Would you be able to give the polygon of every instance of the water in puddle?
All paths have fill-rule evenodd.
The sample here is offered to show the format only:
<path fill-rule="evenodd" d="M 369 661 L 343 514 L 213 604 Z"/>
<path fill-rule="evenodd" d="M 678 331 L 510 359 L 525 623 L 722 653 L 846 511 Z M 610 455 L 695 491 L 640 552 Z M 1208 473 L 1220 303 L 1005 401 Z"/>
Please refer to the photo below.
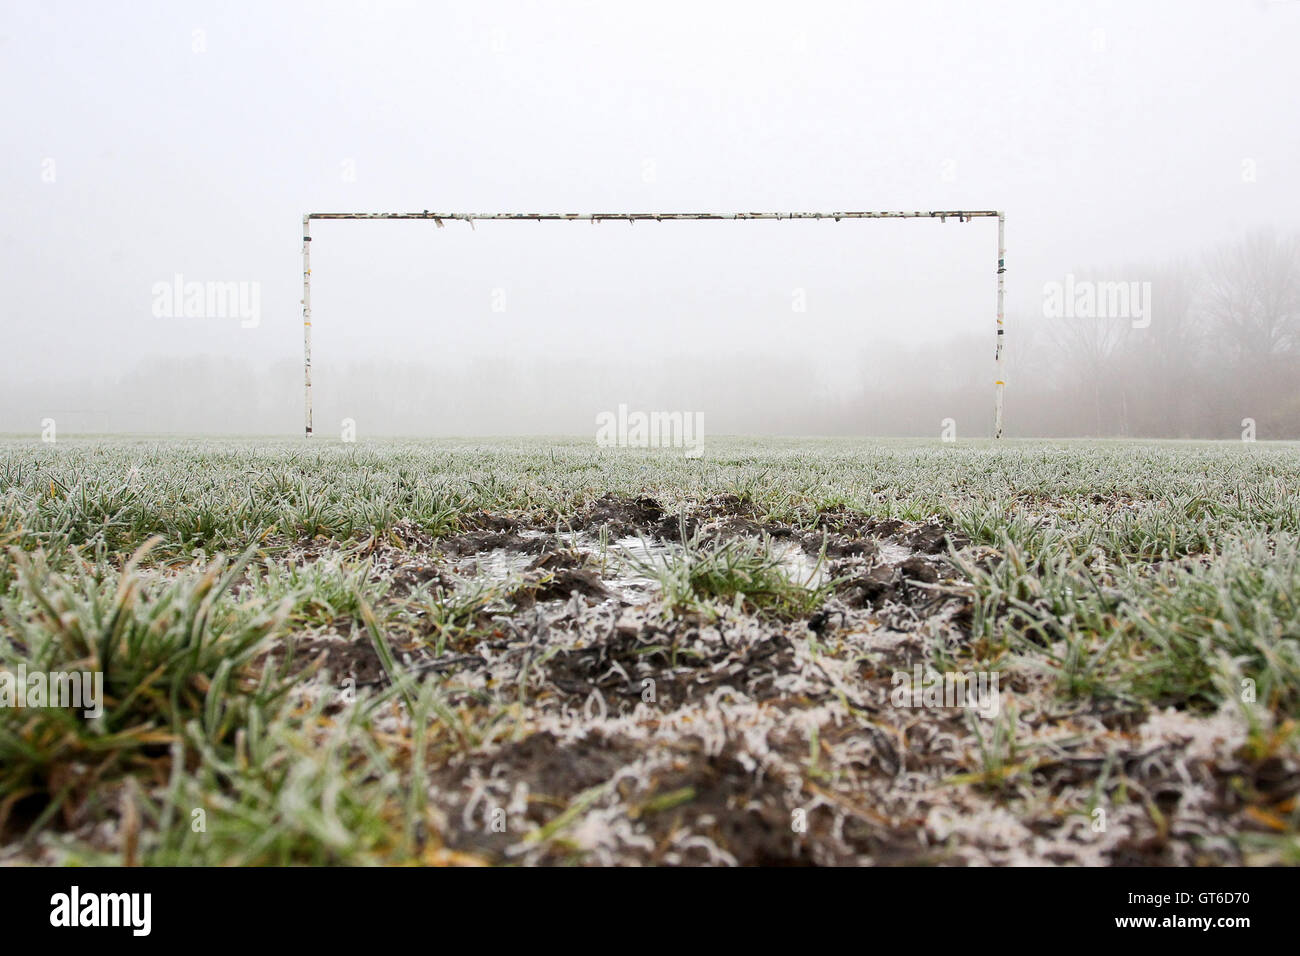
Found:
<path fill-rule="evenodd" d="M 650 541 L 637 537 L 625 537 L 613 542 L 606 555 L 606 563 L 603 579 L 608 588 L 632 603 L 646 603 L 657 588 L 657 582 L 642 569 L 646 565 L 653 565 L 663 560 L 672 550 L 668 544 L 656 541 Z"/>
<path fill-rule="evenodd" d="M 894 542 L 882 541 L 879 545 L 878 553 L 881 561 L 891 565 L 896 564 L 912 556 L 914 552 L 905 545 Z"/>
<path fill-rule="evenodd" d="M 493 583 L 501 583 L 521 574 L 537 556 L 531 554 L 506 548 L 496 548 L 456 562 L 453 566 L 457 574 L 463 577 L 486 577 Z"/>
<path fill-rule="evenodd" d="M 669 559 L 676 549 L 670 543 L 630 536 L 614 540 L 602 551 L 599 539 L 593 534 L 562 535 L 561 546 L 586 554 L 600 571 L 603 584 L 622 600 L 635 604 L 647 603 L 659 587 L 656 579 L 646 569 Z M 522 575 L 538 556 L 511 549 L 497 548 L 455 563 L 455 571 L 463 577 L 486 577 L 492 584 L 501 585 Z M 805 551 L 798 542 L 774 541 L 769 546 L 792 581 L 807 587 L 818 587 L 830 577 L 828 563 Z M 887 562 L 901 560 L 910 554 L 906 547 L 890 544 L 881 544 L 881 555 Z M 547 532 L 530 532 L 527 537 L 547 537 Z"/>
<path fill-rule="evenodd" d="M 828 576 L 828 562 L 820 561 L 817 554 L 809 554 L 796 542 L 772 542 L 771 548 L 774 555 L 778 557 L 785 573 L 795 582 L 806 587 L 818 587 L 826 581 Z"/>

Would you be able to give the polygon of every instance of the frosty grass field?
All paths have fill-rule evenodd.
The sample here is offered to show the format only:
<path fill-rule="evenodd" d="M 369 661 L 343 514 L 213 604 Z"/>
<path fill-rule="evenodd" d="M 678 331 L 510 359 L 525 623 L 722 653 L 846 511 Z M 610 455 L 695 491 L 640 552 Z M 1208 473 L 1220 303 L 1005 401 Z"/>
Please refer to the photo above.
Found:
<path fill-rule="evenodd" d="M 1239 443 L 712 440 L 697 461 L 670 450 L 599 449 L 575 440 L 365 442 L 361 441 L 0 440 L 0 669 L 33 673 L 103 671 L 104 715 L 94 722 L 72 708 L 0 707 L 0 862 L 191 864 L 375 863 L 1256 864 L 1300 862 L 1297 732 L 1300 679 L 1300 445 Z M 900 678 L 981 674 L 998 692 L 979 709 L 897 696 Z"/>

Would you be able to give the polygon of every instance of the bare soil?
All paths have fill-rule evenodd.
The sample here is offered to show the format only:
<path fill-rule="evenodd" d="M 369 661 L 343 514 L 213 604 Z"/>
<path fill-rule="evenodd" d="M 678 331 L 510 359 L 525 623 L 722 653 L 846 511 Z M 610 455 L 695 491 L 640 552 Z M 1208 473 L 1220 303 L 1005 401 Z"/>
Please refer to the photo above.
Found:
<path fill-rule="evenodd" d="M 1284 766 L 1254 766 L 1238 755 L 1244 730 L 1227 714 L 1199 716 L 1106 703 L 1082 704 L 1061 700 L 1041 673 L 1015 660 L 1000 662 L 1000 712 L 991 718 L 960 707 L 899 707 L 890 699 L 897 675 L 919 664 L 944 672 L 976 669 L 970 646 L 971 603 L 947 554 L 970 544 L 939 524 L 871 520 L 848 512 L 824 514 L 812 531 L 765 520 L 746 502 L 727 496 L 672 514 L 650 498 L 605 498 L 558 527 L 513 516 L 480 514 L 469 531 L 436 540 L 398 529 L 402 544 L 376 547 L 374 569 L 401 595 L 423 582 L 458 588 L 487 555 L 505 556 L 512 582 L 501 607 L 484 615 L 480 628 L 437 654 L 419 640 L 394 647 L 407 668 L 443 679 L 447 700 L 468 725 L 510 708 L 513 730 L 488 742 L 448 749 L 429 773 L 429 797 L 438 812 L 438 838 L 446 847 L 490 862 L 662 864 L 1196 864 L 1241 862 L 1231 834 L 1255 825 L 1240 816 L 1245 791 L 1266 789 L 1274 800 L 1293 799 L 1300 786 Z M 768 536 L 816 557 L 824 548 L 834 586 L 820 608 L 799 620 L 776 620 L 724 609 L 716 615 L 670 613 L 653 594 L 626 590 L 592 543 L 603 530 L 607 540 L 636 537 L 652 548 L 698 533 L 705 539 Z M 339 679 L 380 687 L 388 680 L 371 640 L 360 633 L 312 636 L 296 650 Z"/>

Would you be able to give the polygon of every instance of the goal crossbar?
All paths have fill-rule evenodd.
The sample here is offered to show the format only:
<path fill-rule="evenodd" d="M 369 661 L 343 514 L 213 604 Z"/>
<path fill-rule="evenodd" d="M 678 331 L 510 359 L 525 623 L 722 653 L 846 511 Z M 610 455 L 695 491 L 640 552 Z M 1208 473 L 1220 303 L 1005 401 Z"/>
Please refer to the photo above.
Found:
<path fill-rule="evenodd" d="M 1005 213 L 993 210 L 893 211 L 678 213 L 441 213 L 424 210 L 419 212 L 396 213 L 324 212 L 304 214 L 303 219 L 303 288 L 305 433 L 308 438 L 313 434 L 312 417 L 310 259 L 311 238 L 309 226 L 311 220 L 433 220 L 440 229 L 445 221 L 474 221 L 497 220 L 526 221 L 611 221 L 736 220 L 910 219 L 923 218 L 946 220 L 952 218 L 964 222 L 977 218 L 996 218 L 998 223 L 996 285 L 995 415 L 994 438 L 1001 439 L 1003 434 L 1004 338 Z"/>

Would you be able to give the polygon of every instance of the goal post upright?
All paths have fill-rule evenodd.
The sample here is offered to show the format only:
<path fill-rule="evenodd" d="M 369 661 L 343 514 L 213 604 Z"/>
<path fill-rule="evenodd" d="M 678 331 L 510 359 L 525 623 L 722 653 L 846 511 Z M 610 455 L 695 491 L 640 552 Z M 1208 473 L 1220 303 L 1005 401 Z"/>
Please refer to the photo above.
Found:
<path fill-rule="evenodd" d="M 1003 395 L 1005 386 L 1004 363 L 1004 349 L 1005 329 L 1004 325 L 1005 271 L 1005 214 L 999 211 L 997 228 L 998 244 L 997 271 L 997 334 L 995 357 L 995 410 L 994 439 L 1003 438 Z"/>
<path fill-rule="evenodd" d="M 338 212 L 308 213 L 303 216 L 303 293 L 305 436 L 309 438 L 313 435 L 312 418 L 310 260 L 311 237 L 309 228 L 311 220 L 434 220 L 440 228 L 445 220 L 473 222 L 477 220 L 585 221 L 596 222 L 604 221 L 729 220 L 840 219 L 936 218 L 944 221 L 952 217 L 964 222 L 976 218 L 997 218 L 997 270 L 996 355 L 994 438 L 999 440 L 1003 437 L 1004 337 L 1005 212 L 996 210 L 795 212 L 685 213 L 439 213 L 425 211 L 408 213 L 378 213 Z"/>
<path fill-rule="evenodd" d="M 304 373 L 305 422 L 305 437 L 310 438 L 313 434 L 312 411 L 311 340 L 310 267 L 310 251 L 311 239 L 309 227 L 311 216 L 305 215 L 302 222 L 303 232 L 303 299 Z"/>

